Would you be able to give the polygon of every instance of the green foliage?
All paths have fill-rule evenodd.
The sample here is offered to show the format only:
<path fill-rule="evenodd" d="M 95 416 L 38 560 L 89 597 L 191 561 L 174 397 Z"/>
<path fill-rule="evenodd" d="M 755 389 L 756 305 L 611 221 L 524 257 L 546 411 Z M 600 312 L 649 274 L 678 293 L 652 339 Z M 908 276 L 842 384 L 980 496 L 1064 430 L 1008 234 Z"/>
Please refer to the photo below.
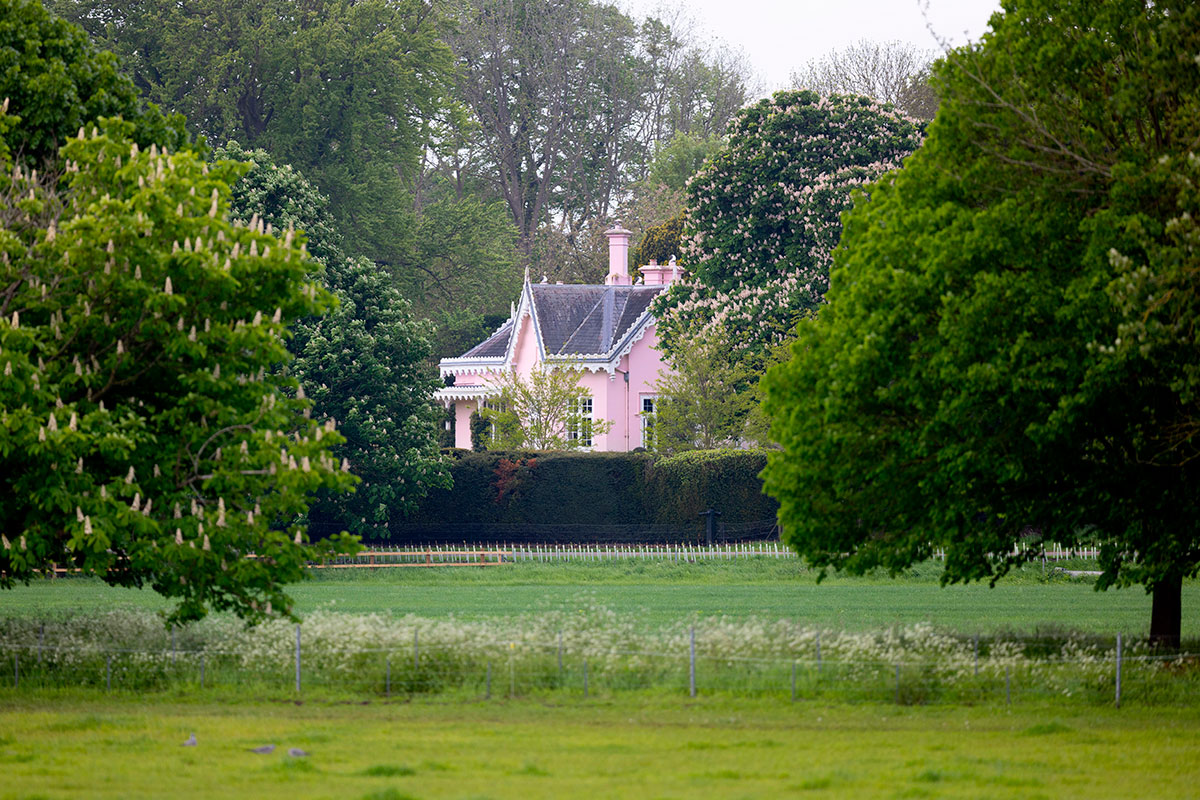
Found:
<path fill-rule="evenodd" d="M 696 520 L 701 512 L 711 508 L 720 511 L 722 522 L 751 522 L 775 518 L 779 503 L 763 493 L 759 474 L 768 463 L 765 450 L 694 450 L 652 462 L 647 469 L 645 494 L 647 511 L 653 510 L 653 519 L 657 522 Z"/>
<path fill-rule="evenodd" d="M 658 397 L 655 403 L 654 434 L 654 450 L 666 455 L 694 449 L 707 450 L 725 446 L 735 446 L 741 441 L 746 419 L 753 404 L 751 390 L 758 380 L 756 372 L 736 358 L 733 347 L 716 332 L 702 332 L 676 347 L 670 359 L 670 371 L 663 371 L 657 383 Z"/>
<path fill-rule="evenodd" d="M 645 522 L 641 493 L 643 471 L 652 458 L 649 454 L 497 451 L 463 454 L 451 463 L 452 487 L 431 491 L 413 518 L 413 522 L 498 523 L 620 524 Z"/>
<path fill-rule="evenodd" d="M 920 144 L 921 132 L 912 121 L 867 98 L 786 91 L 741 110 L 731 125 L 729 145 L 709 160 L 689 185 L 681 262 L 693 274 L 690 281 L 676 285 L 655 302 L 659 335 L 668 354 L 693 333 L 715 324 L 726 329 L 728 338 L 751 352 L 786 337 L 800 316 L 820 306 L 828 283 L 830 256 L 841 232 L 840 214 L 849 207 L 852 190 L 895 168 Z"/>
<path fill-rule="evenodd" d="M 1179 643 L 1179 581 L 1200 566 L 1200 514 L 1196 450 L 1186 428 L 1196 420 L 1195 374 L 1200 352 L 1194 324 L 1196 257 L 1188 248 L 1200 113 L 1200 8 L 1191 2 L 1011 2 L 981 43 L 952 52 L 934 75 L 943 102 L 925 145 L 898 174 L 875 184 L 846 218 L 828 305 L 815 320 L 801 323 L 792 362 L 768 373 L 767 404 L 782 451 L 764 472 L 768 490 L 780 500 L 786 539 L 816 565 L 863 572 L 880 566 L 893 572 L 946 548 L 945 581 L 995 580 L 1027 556 L 1012 551 L 1016 541 L 1102 542 L 1102 587 L 1142 584 L 1155 595 L 1151 634 L 1165 644 Z"/>
<path fill-rule="evenodd" d="M 581 412 L 580 402 L 591 397 L 590 391 L 579 385 L 580 371 L 574 367 L 548 368 L 536 364 L 526 378 L 514 371 L 505 372 L 498 380 L 499 395 L 492 406 L 484 408 L 478 413 L 493 426 L 488 449 L 505 450 L 525 449 L 534 450 L 572 450 L 590 446 L 594 436 L 606 433 L 613 426 L 610 420 L 594 418 Z"/>
<path fill-rule="evenodd" d="M 697 522 L 699 513 L 710 507 L 722 511 L 722 522 L 756 522 L 773 518 L 778 504 L 762 493 L 758 474 L 767 462 L 762 451 L 733 450 L 727 451 L 697 451 L 662 460 L 646 453 L 569 453 L 509 451 L 464 454 L 451 463 L 452 488 L 432 490 L 411 521 L 422 523 L 525 523 L 543 525 L 689 524 Z"/>
<path fill-rule="evenodd" d="M 363 481 L 352 496 L 324 491 L 312 511 L 312 519 L 332 522 L 334 531 L 344 525 L 353 533 L 376 537 L 393 520 L 410 514 L 429 488 L 447 486 L 448 477 L 438 452 L 437 431 L 444 414 L 432 397 L 440 383 L 427 363 L 430 351 L 428 325 L 412 316 L 407 302 L 372 263 L 362 258 L 341 261 L 327 268 L 324 278 L 340 300 L 337 308 L 327 316 L 299 322 L 293 373 L 312 395 L 314 410 L 321 418 L 336 419 L 345 441 L 334 448 L 334 455 L 348 462 L 351 471 Z"/>
<path fill-rule="evenodd" d="M 230 208 L 231 218 L 247 224 L 256 216 L 280 231 L 292 229 L 304 234 L 309 253 L 323 265 L 337 262 L 343 258 L 340 239 L 331 213 L 329 200 L 298 171 L 289 164 L 281 165 L 264 149 L 245 150 L 237 141 L 230 141 L 213 152 L 214 160 L 226 159 L 248 163 L 250 169 L 231 187 Z"/>
<path fill-rule="evenodd" d="M 652 259 L 661 264 L 667 264 L 681 252 L 681 239 L 683 228 L 683 215 L 679 214 L 662 224 L 647 229 L 633 254 L 632 261 L 633 265 L 642 266 L 649 264 Z"/>
<path fill-rule="evenodd" d="M 354 479 L 340 470 L 328 451 L 342 437 L 307 417 L 309 403 L 292 396 L 297 382 L 269 370 L 288 359 L 282 336 L 289 321 L 325 311 L 332 297 L 305 280 L 306 260 L 293 242 L 227 221 L 228 186 L 243 170 L 229 161 L 210 167 L 189 151 L 141 150 L 131 138 L 133 123 L 102 119 L 88 136 L 70 140 L 62 150 L 66 171 L 62 187 L 41 182 L 30 172 L 5 165 L 10 176 L 0 201 L 0 280 L 8 289 L 0 305 L 0 532 L 0 580 L 6 588 L 58 563 L 122 586 L 148 586 L 179 602 L 170 619 L 195 620 L 211 607 L 255 620 L 291 610 L 283 585 L 304 576 L 306 560 L 354 548 L 354 540 L 335 536 L 318 547 L 302 547 L 303 528 L 293 523 L 306 510 L 310 491 L 348 489 Z M 0 127 L 8 141 L 15 119 L 0 114 Z"/>
<path fill-rule="evenodd" d="M 474 452 L 482 452 L 488 449 L 488 443 L 491 437 L 492 421 L 485 417 L 477 410 L 471 413 L 469 420 L 471 447 Z"/>
<path fill-rule="evenodd" d="M 649 167 L 646 181 L 652 185 L 662 185 L 677 191 L 685 190 L 689 181 L 700 171 L 706 162 L 725 147 L 726 141 L 722 135 L 703 136 L 681 130 L 666 145 L 657 151 Z"/>
<path fill-rule="evenodd" d="M 422 0 L 325 0 L 301 6 L 289 1 L 205 0 L 183 4 L 117 4 L 109 0 L 51 0 L 49 8 L 84 27 L 100 45 L 117 53 L 129 67 L 143 96 L 169 110 L 183 112 L 197 131 L 220 143 L 232 139 L 266 151 L 303 172 L 330 198 L 333 216 L 346 239 L 347 252 L 391 264 L 403 263 L 415 226 L 410 186 L 424 149 L 426 124 L 440 113 L 453 62 L 448 48 L 439 39 L 439 16 Z"/>
<path fill-rule="evenodd" d="M 405 516 L 428 487 L 447 480 L 437 452 L 437 430 L 443 413 L 431 401 L 437 383 L 427 365 L 430 355 L 429 326 L 414 319 L 408 304 L 385 275 L 367 259 L 343 257 L 327 200 L 291 165 L 280 166 L 263 150 L 246 151 L 233 141 L 215 153 L 251 161 L 250 171 L 233 185 L 233 216 L 244 221 L 261 220 L 282 230 L 295 228 L 318 237 L 308 243 L 317 263 L 308 265 L 323 281 L 338 296 L 339 306 L 327 316 L 304 319 L 294 324 L 288 349 L 297 357 L 289 369 L 311 394 L 317 419 L 337 419 L 346 441 L 334 448 L 334 457 L 345 460 L 362 481 L 354 495 L 323 493 L 309 516 L 319 534 L 346 529 L 369 537 L 386 528 L 391 518 Z"/>
<path fill-rule="evenodd" d="M 112 53 L 97 51 L 80 28 L 47 13 L 38 0 L 1 0 L 0 5 L 0 100 L 9 99 L 9 113 L 20 117 L 22 123 L 7 135 L 7 144 L 15 158 L 27 166 L 41 169 L 57 162 L 59 147 L 81 127 L 91 127 L 102 117 L 122 117 L 136 124 L 130 137 L 144 147 L 154 143 L 176 150 L 188 144 L 183 117 L 177 114 L 165 118 L 153 104 L 143 110 L 132 82 L 117 71 L 117 59 Z"/>

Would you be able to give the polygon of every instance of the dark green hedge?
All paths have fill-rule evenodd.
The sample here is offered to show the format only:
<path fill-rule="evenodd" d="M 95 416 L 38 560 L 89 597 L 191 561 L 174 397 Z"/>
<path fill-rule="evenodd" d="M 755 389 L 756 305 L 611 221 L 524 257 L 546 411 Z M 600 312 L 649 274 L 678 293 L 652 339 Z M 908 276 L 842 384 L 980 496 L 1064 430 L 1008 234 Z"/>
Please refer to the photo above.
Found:
<path fill-rule="evenodd" d="M 766 465 L 766 453 L 761 450 L 713 450 L 686 452 L 650 463 L 645 476 L 645 496 L 654 500 L 647 510 L 653 522 L 663 523 L 696 518 L 701 511 L 711 508 L 721 512 L 721 521 L 727 523 L 752 522 L 775 518 L 779 503 L 762 493 L 762 483 L 758 476 Z"/>
<path fill-rule="evenodd" d="M 453 489 L 431 491 L 409 523 L 498 523 L 582 525 L 683 525 L 697 522 L 700 512 L 711 507 L 721 512 L 723 523 L 754 522 L 774 518 L 779 505 L 762 493 L 758 474 L 766 464 L 765 452 L 737 450 L 691 452 L 660 460 L 648 453 L 597 453 L 473 452 L 454 450 L 450 467 Z"/>

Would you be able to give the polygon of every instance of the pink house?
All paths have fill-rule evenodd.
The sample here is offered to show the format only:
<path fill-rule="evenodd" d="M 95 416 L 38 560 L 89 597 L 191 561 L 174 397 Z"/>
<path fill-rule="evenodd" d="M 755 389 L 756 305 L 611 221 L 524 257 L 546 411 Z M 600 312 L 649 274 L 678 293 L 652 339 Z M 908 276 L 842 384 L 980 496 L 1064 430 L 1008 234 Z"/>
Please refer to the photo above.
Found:
<path fill-rule="evenodd" d="M 496 377 L 510 369 L 525 377 L 537 365 L 582 369 L 579 385 L 591 395 L 583 401 L 582 415 L 611 421 L 611 428 L 584 445 L 595 451 L 628 451 L 645 444 L 646 422 L 653 413 L 660 370 L 666 369 L 660 356 L 654 318 L 649 309 L 651 301 L 681 275 L 680 267 L 653 263 L 638 270 L 643 274 L 634 285 L 628 270 L 629 231 L 617 224 L 605 233 L 609 239 L 609 272 L 602 286 L 531 283 L 527 272 L 519 301 L 513 304 L 511 316 L 494 334 L 459 357 L 440 361 L 441 376 L 454 380 L 436 393 L 445 406 L 454 409 L 456 447 L 470 448 L 470 415 L 491 397 L 499 394 Z"/>

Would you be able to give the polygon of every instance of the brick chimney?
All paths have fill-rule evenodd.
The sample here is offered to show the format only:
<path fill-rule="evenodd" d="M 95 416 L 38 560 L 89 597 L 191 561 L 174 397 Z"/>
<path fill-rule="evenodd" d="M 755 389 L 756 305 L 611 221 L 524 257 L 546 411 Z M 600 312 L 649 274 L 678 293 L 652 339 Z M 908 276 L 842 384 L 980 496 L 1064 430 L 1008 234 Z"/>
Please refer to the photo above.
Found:
<path fill-rule="evenodd" d="M 624 229 L 618 220 L 613 227 L 605 232 L 609 240 L 609 270 L 605 281 L 605 285 L 631 285 L 632 281 L 628 269 L 628 253 L 631 231 Z"/>

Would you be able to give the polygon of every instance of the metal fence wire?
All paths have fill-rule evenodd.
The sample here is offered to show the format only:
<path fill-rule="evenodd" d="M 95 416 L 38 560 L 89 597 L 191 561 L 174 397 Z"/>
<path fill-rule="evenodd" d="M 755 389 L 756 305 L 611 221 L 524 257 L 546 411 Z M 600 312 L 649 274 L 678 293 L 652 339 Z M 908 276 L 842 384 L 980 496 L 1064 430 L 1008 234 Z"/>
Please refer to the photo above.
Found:
<path fill-rule="evenodd" d="M 583 643 L 561 634 L 549 640 L 523 639 L 477 646 L 469 642 L 430 641 L 414 628 L 411 642 L 387 647 L 307 641 L 302 624 L 258 647 L 232 647 L 170 632 L 159 646 L 123 646 L 58 637 L 41 622 L 36 635 L 6 636 L 0 645 L 6 676 L 0 676 L 0 691 L 17 693 L 52 687 L 89 687 L 111 691 L 255 689 L 295 696 L 332 694 L 382 698 L 434 695 L 472 700 L 553 692 L 565 698 L 583 698 L 626 691 L 649 690 L 694 697 L 706 693 L 774 696 L 796 702 L 821 699 L 849 702 L 1006 704 L 1053 698 L 1086 704 L 1181 705 L 1200 701 L 1200 652 L 1153 653 L 1140 639 L 1131 646 L 1120 634 L 1105 645 L 1082 645 L 1029 637 L 958 637 L 956 647 L 938 657 L 895 649 L 891 657 L 854 657 L 853 648 L 822 646 L 822 631 L 791 652 L 769 655 L 740 655 L 725 642 L 708 640 L 694 628 L 655 649 L 596 639 Z M 827 644 L 836 633 L 824 631 Z"/>

